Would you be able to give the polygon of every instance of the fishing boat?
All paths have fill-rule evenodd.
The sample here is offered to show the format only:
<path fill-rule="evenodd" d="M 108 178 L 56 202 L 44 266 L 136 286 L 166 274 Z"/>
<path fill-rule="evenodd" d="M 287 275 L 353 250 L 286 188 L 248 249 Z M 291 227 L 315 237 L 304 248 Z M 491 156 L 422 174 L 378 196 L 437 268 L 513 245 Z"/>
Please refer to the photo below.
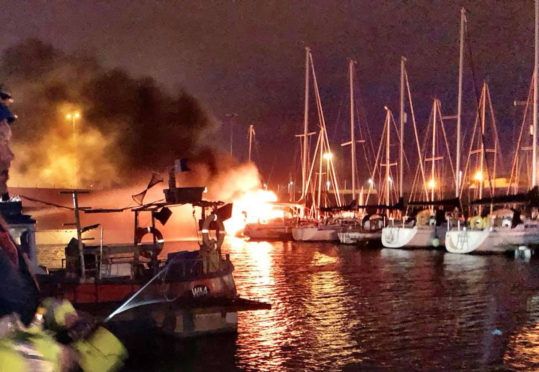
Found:
<path fill-rule="evenodd" d="M 237 312 L 241 311 L 270 308 L 268 304 L 239 297 L 236 290 L 233 275 L 234 267 L 228 255 L 223 256 L 221 249 L 225 236 L 223 221 L 230 217 L 232 205 L 202 200 L 203 187 L 191 188 L 179 188 L 169 181 L 169 189 L 165 189 L 165 201 L 147 204 L 133 208 L 134 218 L 134 236 L 132 244 L 114 245 L 86 245 L 82 234 L 96 226 L 82 227 L 80 213 L 113 213 L 119 211 L 112 209 L 81 209 L 78 205 L 78 195 L 87 191 L 73 190 L 67 191 L 73 195 L 77 237 L 72 239 L 66 248 L 65 266 L 56 270 L 42 270 L 36 274 L 42 296 L 68 299 L 79 310 L 85 311 L 113 324 L 128 324 L 130 329 L 150 327 L 180 337 L 187 337 L 219 332 L 235 332 L 237 328 Z M 200 209 L 199 229 L 202 238 L 196 250 L 169 253 L 165 259 L 159 259 L 165 240 L 157 227 L 158 223 L 165 224 L 172 213 L 171 208 L 187 204 Z M 33 225 L 29 222 L 26 230 L 20 225 L 10 224 L 15 232 L 14 236 L 28 252 L 33 267 L 38 267 Z M 139 226 L 139 218 L 142 214 L 150 216 L 150 226 Z M 145 242 L 145 235 L 150 238 L 150 242 Z"/>

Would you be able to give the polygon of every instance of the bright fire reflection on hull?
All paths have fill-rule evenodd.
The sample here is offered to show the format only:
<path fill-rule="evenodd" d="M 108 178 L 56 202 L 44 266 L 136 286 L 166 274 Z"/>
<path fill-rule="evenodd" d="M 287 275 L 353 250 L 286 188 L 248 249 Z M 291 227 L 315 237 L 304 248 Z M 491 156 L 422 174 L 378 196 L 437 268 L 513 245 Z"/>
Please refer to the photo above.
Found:
<path fill-rule="evenodd" d="M 232 217 L 224 222 L 228 235 L 233 236 L 243 229 L 246 223 L 252 223 L 275 218 L 283 218 L 283 212 L 278 210 L 274 210 L 270 202 L 277 202 L 277 195 L 271 191 L 259 189 L 261 190 L 245 192 L 241 197 L 234 199 Z"/>

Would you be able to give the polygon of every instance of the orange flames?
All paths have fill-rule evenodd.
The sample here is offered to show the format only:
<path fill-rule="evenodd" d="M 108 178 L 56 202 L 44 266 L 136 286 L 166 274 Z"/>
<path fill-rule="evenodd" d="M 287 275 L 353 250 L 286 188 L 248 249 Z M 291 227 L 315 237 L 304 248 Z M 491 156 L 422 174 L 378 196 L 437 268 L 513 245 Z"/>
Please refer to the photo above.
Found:
<path fill-rule="evenodd" d="M 271 191 L 260 189 L 257 190 L 247 191 L 234 201 L 232 217 L 229 220 L 225 221 L 225 226 L 226 230 L 229 235 L 234 235 L 241 231 L 247 223 L 262 222 L 262 223 L 270 219 L 275 218 L 283 217 L 283 212 L 278 210 L 274 210 L 271 202 L 277 201 L 277 197 L 275 193 Z"/>

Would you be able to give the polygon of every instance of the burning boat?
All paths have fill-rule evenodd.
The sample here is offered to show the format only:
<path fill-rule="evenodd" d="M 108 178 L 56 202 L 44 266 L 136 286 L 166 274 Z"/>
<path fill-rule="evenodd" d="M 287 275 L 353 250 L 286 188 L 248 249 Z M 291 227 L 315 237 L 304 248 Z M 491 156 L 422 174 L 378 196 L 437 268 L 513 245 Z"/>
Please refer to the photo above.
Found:
<path fill-rule="evenodd" d="M 270 203 L 272 208 L 269 218 L 260 218 L 255 222 L 249 222 L 245 225 L 243 234 L 251 240 L 281 240 L 283 241 L 292 240 L 292 228 L 297 225 L 297 221 L 304 216 L 304 206 L 292 203 Z"/>
<path fill-rule="evenodd" d="M 230 217 L 233 205 L 202 200 L 203 188 L 176 188 L 174 180 L 165 191 L 165 201 L 142 205 L 132 209 L 134 216 L 134 236 L 132 244 L 118 245 L 85 245 L 81 235 L 96 225 L 82 227 L 80 213 L 114 213 L 120 210 L 108 209 L 81 209 L 78 205 L 78 197 L 81 191 L 72 190 L 77 234 L 77 239 L 73 238 L 66 248 L 65 267 L 50 272 L 41 270 L 36 273 L 42 296 L 66 299 L 72 302 L 76 308 L 102 318 L 120 325 L 129 324 L 131 330 L 140 325 L 142 330 L 151 327 L 181 337 L 186 337 L 219 332 L 233 332 L 237 330 L 237 311 L 269 309 L 268 304 L 242 298 L 237 293 L 233 276 L 234 267 L 228 255 L 223 256 L 221 249 L 225 236 L 223 221 Z M 202 237 L 198 250 L 170 253 L 164 261 L 158 258 L 164 243 L 163 237 L 157 228 L 158 223 L 164 224 L 172 214 L 171 207 L 188 204 L 201 210 L 198 229 Z M 38 268 L 35 239 L 35 221 L 21 213 L 22 204 L 1 203 L 3 213 L 7 208 L 11 213 L 4 213 L 14 237 L 28 253 L 32 267 Z M 151 225 L 146 227 L 139 226 L 139 217 L 142 213 L 151 216 Z M 149 233 L 151 243 L 143 243 L 143 237 Z"/>

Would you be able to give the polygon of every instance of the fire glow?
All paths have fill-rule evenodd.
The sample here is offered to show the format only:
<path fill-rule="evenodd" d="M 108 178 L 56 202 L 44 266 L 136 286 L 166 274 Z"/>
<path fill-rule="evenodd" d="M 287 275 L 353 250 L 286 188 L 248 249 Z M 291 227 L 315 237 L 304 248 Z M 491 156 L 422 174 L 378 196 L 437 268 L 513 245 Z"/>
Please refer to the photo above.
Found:
<path fill-rule="evenodd" d="M 277 201 L 277 197 L 275 193 L 269 190 L 257 189 L 259 190 L 248 191 L 244 192 L 240 197 L 233 201 L 233 208 L 232 217 L 225 222 L 225 226 L 226 230 L 229 235 L 235 235 L 244 228 L 247 223 L 264 223 L 272 219 L 279 218 L 283 218 L 283 212 L 279 210 L 275 210 L 271 203 Z"/>

